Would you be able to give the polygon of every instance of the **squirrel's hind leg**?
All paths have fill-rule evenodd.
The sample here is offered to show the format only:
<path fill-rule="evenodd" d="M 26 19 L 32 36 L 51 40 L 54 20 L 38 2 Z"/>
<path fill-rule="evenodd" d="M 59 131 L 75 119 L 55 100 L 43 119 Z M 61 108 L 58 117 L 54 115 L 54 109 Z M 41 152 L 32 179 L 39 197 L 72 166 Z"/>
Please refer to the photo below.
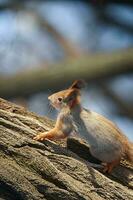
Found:
<path fill-rule="evenodd" d="M 120 164 L 120 159 L 118 159 L 110 163 L 107 163 L 103 170 L 104 173 L 106 173 L 106 172 L 110 174 L 112 172 L 113 168 Z"/>

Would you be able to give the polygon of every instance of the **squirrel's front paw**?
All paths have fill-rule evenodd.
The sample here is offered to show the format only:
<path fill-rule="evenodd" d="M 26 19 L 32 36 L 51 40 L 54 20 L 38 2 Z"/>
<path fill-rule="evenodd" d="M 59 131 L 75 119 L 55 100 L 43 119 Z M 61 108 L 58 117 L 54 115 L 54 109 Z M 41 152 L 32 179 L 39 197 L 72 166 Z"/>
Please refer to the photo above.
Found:
<path fill-rule="evenodd" d="M 45 140 L 47 132 L 42 133 L 36 134 L 38 135 L 33 138 L 34 140 L 41 141 Z"/>

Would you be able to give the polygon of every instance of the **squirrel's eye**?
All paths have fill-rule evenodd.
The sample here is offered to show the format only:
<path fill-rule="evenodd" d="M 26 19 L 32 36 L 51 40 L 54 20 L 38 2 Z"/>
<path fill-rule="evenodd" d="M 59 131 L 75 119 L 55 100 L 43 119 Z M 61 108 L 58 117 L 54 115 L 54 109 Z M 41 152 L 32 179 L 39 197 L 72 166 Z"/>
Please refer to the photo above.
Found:
<path fill-rule="evenodd" d="M 61 102 L 62 100 L 61 96 L 60 98 L 59 96 L 58 101 Z"/>

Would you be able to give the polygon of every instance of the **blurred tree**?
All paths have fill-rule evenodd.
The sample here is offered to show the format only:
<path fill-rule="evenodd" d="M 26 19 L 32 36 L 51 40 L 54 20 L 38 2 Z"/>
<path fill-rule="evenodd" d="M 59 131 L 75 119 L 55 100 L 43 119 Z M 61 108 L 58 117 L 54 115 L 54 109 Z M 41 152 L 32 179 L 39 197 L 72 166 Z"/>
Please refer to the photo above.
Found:
<path fill-rule="evenodd" d="M 128 105 L 112 91 L 110 89 L 107 85 L 106 81 L 103 85 L 103 78 L 105 81 L 109 77 L 123 73 L 129 73 L 133 72 L 133 49 L 118 50 L 113 53 L 106 53 L 92 54 L 87 51 L 82 49 L 77 45 L 61 33 L 56 26 L 51 23 L 40 11 L 38 5 L 41 6 L 44 2 L 48 2 L 50 1 L 33 0 L 25 1 L 13 0 L 9 1 L 2 1 L 0 4 L 0 11 L 10 11 L 16 14 L 20 12 L 22 13 L 21 17 L 25 17 L 27 13 L 29 15 L 39 28 L 43 34 L 48 33 L 50 36 L 51 41 L 55 43 L 55 53 L 60 50 L 61 56 L 58 60 L 65 59 L 61 63 L 57 64 L 56 59 L 53 60 L 54 64 L 50 64 L 44 59 L 42 64 L 38 64 L 37 67 L 32 66 L 32 68 L 23 72 L 22 71 L 12 75 L 0 75 L 0 96 L 7 98 L 11 98 L 19 96 L 25 97 L 29 97 L 35 93 L 49 89 L 52 90 L 57 90 L 57 89 L 65 86 L 74 79 L 80 78 L 84 78 L 88 81 L 97 80 L 102 80 L 99 85 L 104 94 L 112 99 L 121 109 L 121 113 L 126 113 L 124 114 L 132 118 L 132 109 L 130 109 L 130 105 Z M 133 34 L 133 25 L 129 23 L 126 23 L 118 18 L 113 12 L 108 12 L 109 5 L 128 5 L 133 6 L 133 2 L 125 0 L 121 2 L 122 1 L 113 1 L 96 0 L 92 1 L 81 1 L 87 5 L 92 8 L 95 15 L 95 27 L 92 31 L 93 42 L 96 43 L 92 49 L 95 51 L 99 50 L 98 46 L 99 46 L 98 42 L 100 37 L 97 26 L 108 25 L 106 26 L 115 27 L 131 35 Z M 18 45 L 15 52 L 19 52 L 19 45 Z M 87 29 L 91 29 L 92 25 L 90 28 L 87 24 Z M 86 42 L 90 43 L 91 39 Z M 34 45 L 36 49 L 36 41 Z M 53 2 L 59 2 L 58 0 Z M 26 48 L 28 50 L 28 44 Z M 67 1 L 61 1 L 64 2 L 69 2 Z M 18 60 L 16 63 L 19 64 Z"/>

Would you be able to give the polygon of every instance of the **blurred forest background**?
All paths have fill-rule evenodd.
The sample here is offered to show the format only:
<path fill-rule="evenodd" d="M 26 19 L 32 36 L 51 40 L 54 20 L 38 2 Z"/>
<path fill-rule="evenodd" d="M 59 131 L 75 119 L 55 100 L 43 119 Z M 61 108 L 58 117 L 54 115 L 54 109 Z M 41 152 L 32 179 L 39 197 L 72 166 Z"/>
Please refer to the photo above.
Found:
<path fill-rule="evenodd" d="M 83 93 L 82 101 L 85 107 L 100 113 L 116 122 L 120 128 L 133 142 L 133 1 L 127 0 L 118 1 L 106 0 L 74 1 L 66 1 L 20 0 L 0 0 L 0 97 L 22 105 L 35 112 L 41 115 L 46 115 L 53 118 L 55 117 L 55 111 L 49 109 L 47 97 L 54 92 L 65 88 L 74 80 L 79 78 L 86 79 L 88 86 Z"/>

